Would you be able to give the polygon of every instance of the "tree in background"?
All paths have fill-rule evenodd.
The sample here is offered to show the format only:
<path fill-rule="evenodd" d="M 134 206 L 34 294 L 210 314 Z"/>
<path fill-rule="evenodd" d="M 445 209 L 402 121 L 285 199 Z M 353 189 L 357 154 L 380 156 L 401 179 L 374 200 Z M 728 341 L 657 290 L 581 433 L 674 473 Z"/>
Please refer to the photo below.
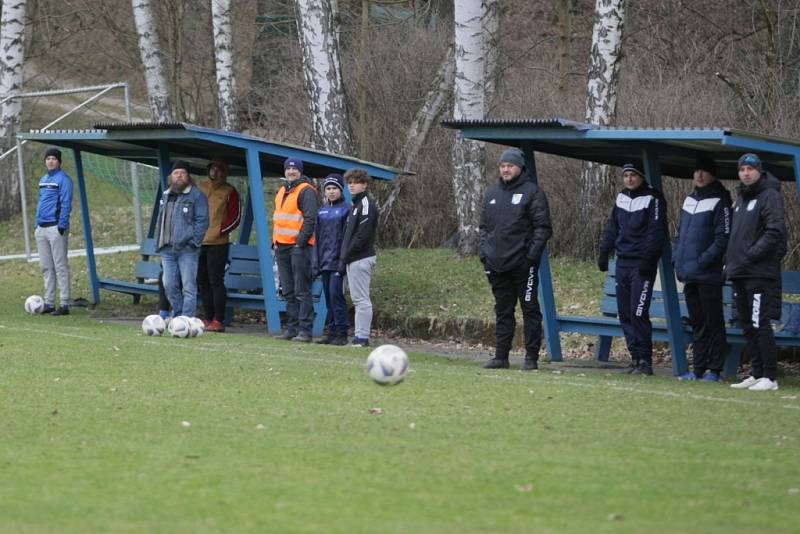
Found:
<path fill-rule="evenodd" d="M 24 34 L 26 18 L 26 0 L 3 0 L 0 18 L 0 100 L 21 92 L 23 81 L 24 49 Z M 9 156 L 0 162 L 0 220 L 6 219 L 20 210 L 19 197 L 19 176 L 14 158 Z M 2 104 L 0 112 L 0 152 L 4 152 L 16 144 L 15 138 L 21 119 L 22 107 L 20 99 L 11 99 Z"/>
<path fill-rule="evenodd" d="M 303 72 L 311 109 L 312 129 L 312 142 L 316 148 L 348 156 L 354 152 L 339 56 L 339 41 L 335 29 L 335 17 L 330 0 L 296 0 L 295 10 L 299 39 L 302 51 Z"/>
<path fill-rule="evenodd" d="M 214 53 L 216 69 L 216 75 L 218 86 L 218 97 L 221 129 L 234 131 L 239 129 L 238 107 L 233 66 L 232 51 L 231 0 L 212 0 L 212 19 L 214 42 Z"/>
<path fill-rule="evenodd" d="M 616 117 L 622 38 L 624 22 L 624 0 L 596 0 L 595 13 L 589 63 L 585 118 L 586 122 L 603 126 L 612 124 Z M 604 225 L 601 212 L 605 213 L 604 209 L 599 209 L 600 200 L 605 198 L 613 187 L 608 166 L 594 163 L 583 163 L 581 175 L 581 192 L 579 226 L 583 230 L 578 233 L 575 245 L 575 257 L 582 259 L 590 259 L 594 257 L 597 244 Z"/>
<path fill-rule="evenodd" d="M 153 10 L 150 0 L 132 0 L 133 14 L 138 36 L 139 51 L 144 69 L 144 75 L 147 87 L 150 108 L 154 120 L 160 122 L 167 122 L 173 120 L 171 103 L 169 95 L 169 90 L 164 73 L 163 60 L 153 15 Z"/>

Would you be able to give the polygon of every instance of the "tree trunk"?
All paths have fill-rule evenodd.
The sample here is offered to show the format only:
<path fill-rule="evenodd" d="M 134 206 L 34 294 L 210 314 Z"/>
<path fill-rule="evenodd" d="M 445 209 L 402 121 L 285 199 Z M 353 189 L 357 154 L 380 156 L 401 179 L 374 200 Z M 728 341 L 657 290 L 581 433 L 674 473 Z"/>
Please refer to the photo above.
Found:
<path fill-rule="evenodd" d="M 455 65 L 454 120 L 484 119 L 485 110 L 486 73 L 485 58 L 486 48 L 483 31 L 484 7 L 482 0 L 462 0 L 455 3 L 454 15 L 455 23 Z M 484 191 L 485 149 L 483 142 L 468 140 L 457 137 L 454 143 L 453 154 L 454 167 L 453 184 L 459 235 L 457 249 L 460 255 L 476 254 L 478 249 L 480 213 Z"/>
<path fill-rule="evenodd" d="M 312 114 L 312 140 L 316 148 L 350 156 L 353 152 L 352 139 L 339 57 L 339 43 L 335 28 L 330 0 L 296 0 L 295 10 L 299 39 L 302 51 L 304 76 Z"/>
<path fill-rule="evenodd" d="M 233 65 L 233 53 L 231 15 L 231 0 L 212 0 L 212 18 L 214 42 L 214 48 L 220 119 L 220 125 L 223 130 L 235 131 L 239 129 L 238 104 Z"/>
<path fill-rule="evenodd" d="M 611 125 L 615 119 L 620 66 L 622 37 L 624 22 L 624 0 L 597 0 L 589 65 L 585 122 L 600 125 Z M 614 189 L 608 166 L 585 162 L 582 166 L 582 186 L 579 217 L 579 231 L 577 235 L 575 256 L 580 259 L 588 260 L 594 258 L 597 244 L 603 231 L 605 209 Z"/>
<path fill-rule="evenodd" d="M 559 15 L 558 19 L 559 27 L 559 75 L 558 92 L 562 100 L 566 98 L 566 81 L 568 74 L 571 61 L 570 52 L 571 30 L 571 18 L 572 0 L 558 0 L 559 6 Z"/>
<path fill-rule="evenodd" d="M 484 66 L 484 88 L 485 112 L 490 109 L 495 92 L 496 86 L 497 60 L 498 54 L 498 36 L 500 12 L 500 5 L 498 0 L 482 0 L 482 7 L 483 13 L 482 18 L 483 34 Z"/>
<path fill-rule="evenodd" d="M 3 0 L 0 18 L 0 98 L 4 98 L 21 92 L 23 81 L 24 49 L 24 35 L 26 15 L 26 0 Z M 20 211 L 19 192 L 19 176 L 16 157 L 23 157 L 20 153 L 14 157 L 8 156 L 0 162 L 0 220 L 4 220 Z M 0 152 L 4 152 L 16 144 L 16 134 L 20 124 L 22 107 L 20 99 L 12 99 L 4 103 L 0 112 Z"/>
<path fill-rule="evenodd" d="M 167 122 L 173 120 L 169 91 L 164 73 L 163 60 L 153 15 L 153 8 L 150 0 L 132 0 L 132 6 L 138 37 L 140 55 L 144 68 L 144 75 L 147 87 L 149 103 L 153 120 L 160 122 Z"/>

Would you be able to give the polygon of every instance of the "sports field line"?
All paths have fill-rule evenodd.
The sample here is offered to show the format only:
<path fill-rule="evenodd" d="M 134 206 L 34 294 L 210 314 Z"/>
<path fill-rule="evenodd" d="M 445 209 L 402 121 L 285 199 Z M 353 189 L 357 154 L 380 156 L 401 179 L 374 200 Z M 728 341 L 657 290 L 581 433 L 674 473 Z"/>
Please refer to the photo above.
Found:
<path fill-rule="evenodd" d="M 700 401 L 724 403 L 763 408 L 781 408 L 800 411 L 800 405 L 784 404 L 780 405 L 754 400 L 702 395 L 690 392 L 663 391 L 615 384 L 607 381 L 602 384 L 565 379 L 560 374 L 541 372 L 526 373 L 524 377 L 511 374 L 480 373 L 476 376 L 483 379 L 503 381 L 522 385 L 545 381 L 552 385 L 556 384 L 579 388 L 599 389 L 676 399 L 688 399 Z M 245 351 L 216 344 L 204 343 L 196 339 L 161 341 L 155 338 L 145 338 L 140 340 L 126 339 L 114 339 L 95 337 L 23 327 L 0 325 L 0 328 L 96 341 L 113 341 L 119 345 L 135 341 L 143 344 L 187 350 L 244 355 L 255 355 L 284 360 L 334 364 L 361 367 L 365 366 L 364 362 L 335 354 L 322 358 L 299 354 L 279 354 L 263 350 Z M 443 366 L 416 365 L 410 370 L 414 373 L 422 372 L 434 374 L 461 372 L 456 369 Z"/>

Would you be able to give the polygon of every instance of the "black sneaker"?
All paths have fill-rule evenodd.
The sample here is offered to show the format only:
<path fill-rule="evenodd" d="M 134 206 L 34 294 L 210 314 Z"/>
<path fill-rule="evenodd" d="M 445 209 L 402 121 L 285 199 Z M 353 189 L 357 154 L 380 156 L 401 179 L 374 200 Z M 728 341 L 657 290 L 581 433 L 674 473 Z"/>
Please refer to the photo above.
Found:
<path fill-rule="evenodd" d="M 309 343 L 312 341 L 312 337 L 310 334 L 301 332 L 296 336 L 291 339 L 291 341 L 296 342 L 300 342 Z"/>
<path fill-rule="evenodd" d="M 62 306 L 52 312 L 53 317 L 54 316 L 69 315 L 70 311 L 68 306 Z"/>
<path fill-rule="evenodd" d="M 492 358 L 486 362 L 483 366 L 483 368 L 488 369 L 509 369 L 509 360 L 506 358 Z"/>
<path fill-rule="evenodd" d="M 355 347 L 369 347 L 369 340 L 365 338 L 355 337 L 353 337 L 351 342 L 348 346 Z"/>
<path fill-rule="evenodd" d="M 331 344 L 334 339 L 330 336 L 324 336 L 316 341 L 315 343 L 317 344 L 321 344 L 325 345 L 327 344 Z"/>
<path fill-rule="evenodd" d="M 538 361 L 533 359 L 530 359 L 526 358 L 521 368 L 521 370 L 525 371 L 534 370 L 538 370 Z"/>
<path fill-rule="evenodd" d="M 44 314 L 48 314 L 52 313 L 57 310 L 56 309 L 53 305 L 45 305 L 41 313 Z"/>
<path fill-rule="evenodd" d="M 653 376 L 653 370 L 651 364 L 645 362 L 641 362 L 636 369 L 635 369 L 630 373 L 636 375 Z"/>
<path fill-rule="evenodd" d="M 638 362 L 631 362 L 628 366 L 621 371 L 622 374 L 631 374 L 635 372 L 637 370 L 638 366 Z"/>
<path fill-rule="evenodd" d="M 339 337 L 335 337 L 330 341 L 330 345 L 337 346 L 344 346 L 348 344 L 348 341 L 346 336 L 341 336 Z"/>
<path fill-rule="evenodd" d="M 275 336 L 275 339 L 286 340 L 290 340 L 297 336 L 299 334 L 295 331 L 286 331 L 283 333 Z"/>

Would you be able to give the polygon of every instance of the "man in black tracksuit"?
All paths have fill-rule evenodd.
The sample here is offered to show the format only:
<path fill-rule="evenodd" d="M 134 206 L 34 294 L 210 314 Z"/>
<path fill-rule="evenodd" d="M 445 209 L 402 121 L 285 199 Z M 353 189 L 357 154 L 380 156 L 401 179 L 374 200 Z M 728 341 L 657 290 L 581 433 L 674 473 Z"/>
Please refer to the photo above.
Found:
<path fill-rule="evenodd" d="M 542 318 L 538 301 L 538 269 L 543 251 L 552 232 L 547 199 L 543 191 L 529 179 L 522 152 L 514 147 L 503 152 L 499 161 L 501 181 L 486 192 L 480 224 L 480 244 L 479 255 L 495 297 L 496 325 L 496 355 L 483 366 L 492 369 L 509 367 L 509 355 L 516 325 L 515 310 L 517 300 L 519 300 L 523 315 L 526 355 L 522 370 L 538 370 L 538 357 L 542 339 Z"/>
<path fill-rule="evenodd" d="M 746 349 L 751 361 L 751 372 L 742 382 L 731 385 L 733 388 L 760 391 L 777 390 L 777 351 L 770 319 L 781 317 L 775 311 L 780 309 L 781 297 L 780 285 L 781 275 L 781 260 L 786 251 L 786 229 L 779 181 L 771 174 L 763 170 L 760 158 L 755 154 L 744 154 L 739 161 L 739 177 L 741 182 L 734 207 L 732 229 L 726 257 L 725 274 L 732 281 L 736 297 L 736 308 L 747 341 Z"/>
<path fill-rule="evenodd" d="M 639 165 L 627 162 L 623 168 L 623 179 L 625 187 L 618 195 L 610 216 L 598 259 L 598 266 L 601 271 L 607 271 L 610 252 L 616 251 L 617 260 L 615 273 L 618 314 L 632 362 L 625 372 L 652 376 L 652 324 L 649 317 L 649 310 L 656 273 L 667 235 L 666 203 L 661 193 L 647 183 Z"/>
<path fill-rule="evenodd" d="M 729 192 L 716 178 L 716 166 L 713 160 L 702 156 L 697 159 L 693 176 L 695 188 L 683 202 L 673 258 L 677 279 L 684 283 L 684 295 L 693 331 L 693 369 L 677 378 L 684 380 L 701 379 L 714 382 L 719 381 L 725 358 L 726 344 L 723 304 L 723 261 L 730 233 L 731 217 L 731 200 Z"/>

